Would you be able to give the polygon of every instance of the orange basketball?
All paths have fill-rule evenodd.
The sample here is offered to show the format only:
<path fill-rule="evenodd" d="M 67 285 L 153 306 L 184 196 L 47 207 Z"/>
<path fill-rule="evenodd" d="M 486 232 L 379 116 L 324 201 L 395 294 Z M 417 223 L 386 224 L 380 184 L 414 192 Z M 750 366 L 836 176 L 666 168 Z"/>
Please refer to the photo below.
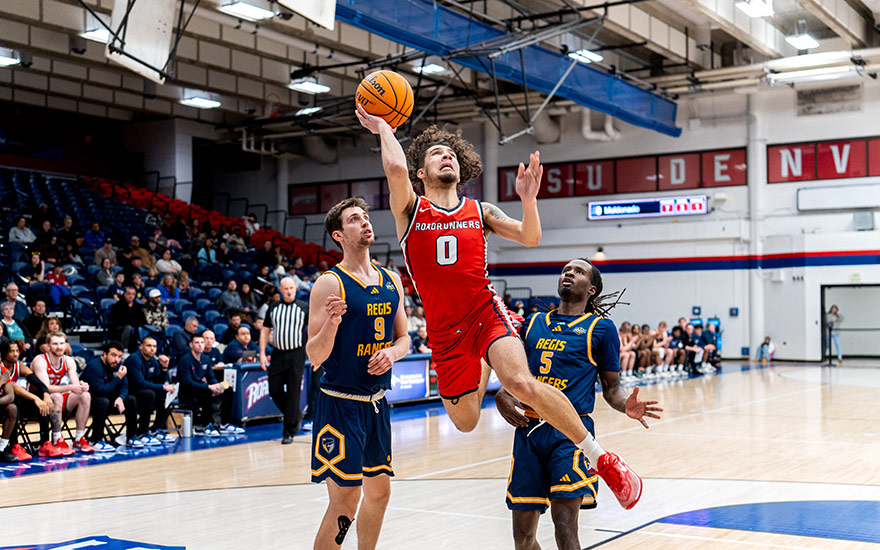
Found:
<path fill-rule="evenodd" d="M 412 112 L 414 100 L 413 90 L 407 80 L 397 73 L 389 70 L 380 70 L 370 74 L 363 79 L 359 85 L 356 94 L 356 102 L 362 105 L 368 113 L 382 118 L 393 128 L 399 127 L 408 119 Z"/>

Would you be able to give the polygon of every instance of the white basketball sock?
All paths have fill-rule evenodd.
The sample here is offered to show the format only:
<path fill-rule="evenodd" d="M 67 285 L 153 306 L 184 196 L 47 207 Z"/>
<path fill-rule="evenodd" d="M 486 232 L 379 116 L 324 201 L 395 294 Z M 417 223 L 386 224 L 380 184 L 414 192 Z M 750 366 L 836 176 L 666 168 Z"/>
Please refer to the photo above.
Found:
<path fill-rule="evenodd" d="M 9 440 L 7 439 L 0 438 L 0 452 L 4 451 L 7 446 L 9 442 Z"/>
<path fill-rule="evenodd" d="M 595 469 L 597 468 L 599 459 L 605 452 L 592 435 L 588 433 L 586 438 L 576 445 L 579 449 L 583 450 L 589 461 L 591 467 Z"/>

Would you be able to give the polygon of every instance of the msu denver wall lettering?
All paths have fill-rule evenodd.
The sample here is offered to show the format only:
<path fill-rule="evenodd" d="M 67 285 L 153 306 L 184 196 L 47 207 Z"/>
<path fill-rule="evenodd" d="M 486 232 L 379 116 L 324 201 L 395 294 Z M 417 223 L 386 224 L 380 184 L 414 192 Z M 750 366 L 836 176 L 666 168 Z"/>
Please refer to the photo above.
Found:
<path fill-rule="evenodd" d="M 778 183 L 850 178 L 870 176 L 880 176 L 880 138 L 863 138 L 857 139 L 822 142 L 789 144 L 767 146 L 768 183 Z"/>
<path fill-rule="evenodd" d="M 701 188 L 746 185 L 746 148 L 707 151 L 553 164 L 545 165 L 539 198 L 553 198 Z M 515 190 L 516 167 L 499 168 L 499 201 L 518 200 Z"/>

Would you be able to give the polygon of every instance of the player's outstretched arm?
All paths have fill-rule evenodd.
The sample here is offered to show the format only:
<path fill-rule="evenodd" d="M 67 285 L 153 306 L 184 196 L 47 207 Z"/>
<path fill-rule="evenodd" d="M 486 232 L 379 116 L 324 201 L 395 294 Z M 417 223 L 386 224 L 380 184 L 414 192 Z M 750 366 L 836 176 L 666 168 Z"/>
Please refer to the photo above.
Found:
<path fill-rule="evenodd" d="M 389 184 L 389 197 L 390 207 L 396 221 L 398 238 L 402 237 L 408 227 L 417 198 L 411 184 L 405 154 L 402 147 L 394 135 L 394 131 L 384 119 L 369 114 L 359 103 L 356 110 L 357 117 L 363 127 L 380 137 L 383 167 Z"/>
<path fill-rule="evenodd" d="M 639 386 L 635 386 L 631 395 L 627 396 L 620 383 L 619 371 L 599 371 L 604 398 L 609 405 L 616 410 L 625 414 L 631 418 L 638 420 L 647 430 L 648 426 L 644 417 L 658 419 L 662 418 L 656 413 L 663 412 L 662 408 L 657 405 L 658 401 L 639 401 Z"/>
<path fill-rule="evenodd" d="M 488 229 L 501 237 L 524 245 L 528 247 L 536 246 L 540 243 L 541 235 L 540 221 L 538 217 L 536 204 L 532 216 L 525 216 L 523 221 L 516 220 L 508 216 L 496 205 L 483 202 L 482 206 L 484 222 Z M 524 214 L 526 211 L 526 206 L 524 202 Z"/>
<path fill-rule="evenodd" d="M 310 301 L 308 331 L 308 340 L 306 346 L 306 352 L 312 365 L 317 366 L 323 364 L 332 351 L 338 326 L 346 309 L 346 303 L 340 296 L 342 292 L 339 281 L 331 274 L 320 276 L 313 286 L 310 296 Z"/>

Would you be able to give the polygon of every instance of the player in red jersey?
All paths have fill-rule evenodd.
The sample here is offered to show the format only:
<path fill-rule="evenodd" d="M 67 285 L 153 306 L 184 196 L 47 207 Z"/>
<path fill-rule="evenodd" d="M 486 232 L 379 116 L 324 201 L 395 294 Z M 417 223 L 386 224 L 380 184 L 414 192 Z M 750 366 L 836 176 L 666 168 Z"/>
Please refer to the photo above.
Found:
<path fill-rule="evenodd" d="M 390 205 L 408 268 L 424 305 L 433 363 L 443 404 L 456 427 L 463 432 L 474 430 L 479 420 L 481 404 L 489 373 L 480 363 L 484 359 L 496 372 L 505 389 L 523 403 L 529 404 L 541 417 L 580 447 L 625 509 L 633 505 L 641 494 L 641 479 L 614 454 L 605 452 L 585 427 L 570 401 L 557 389 L 537 381 L 529 371 L 525 352 L 510 315 L 488 280 L 486 238 L 490 232 L 527 246 L 538 246 L 542 230 L 536 201 L 543 172 L 538 151 L 532 154 L 527 168 L 520 162 L 515 188 L 522 201 L 523 221 L 511 219 L 499 207 L 457 195 L 465 183 L 482 172 L 480 157 L 458 131 L 454 134 L 433 126 L 414 139 L 406 154 L 394 135 L 394 130 L 383 119 L 369 114 L 358 104 L 356 114 L 363 127 L 380 137 L 383 167 L 389 183 Z M 425 190 L 420 198 L 413 189 Z"/>
<path fill-rule="evenodd" d="M 63 354 L 67 345 L 67 336 L 61 332 L 52 332 L 47 335 L 49 352 L 35 357 L 31 364 L 33 371 L 48 389 L 53 401 L 53 411 L 49 414 L 53 432 L 51 441 L 46 441 L 39 450 L 40 456 L 56 456 L 58 451 L 64 456 L 72 455 L 76 451 L 83 453 L 91 453 L 95 450 L 86 440 L 84 435 L 90 411 L 91 397 L 88 384 L 79 380 L 73 358 Z M 71 413 L 75 411 L 76 431 L 72 449 L 67 445 L 61 434 L 62 416 L 65 411 Z"/>

